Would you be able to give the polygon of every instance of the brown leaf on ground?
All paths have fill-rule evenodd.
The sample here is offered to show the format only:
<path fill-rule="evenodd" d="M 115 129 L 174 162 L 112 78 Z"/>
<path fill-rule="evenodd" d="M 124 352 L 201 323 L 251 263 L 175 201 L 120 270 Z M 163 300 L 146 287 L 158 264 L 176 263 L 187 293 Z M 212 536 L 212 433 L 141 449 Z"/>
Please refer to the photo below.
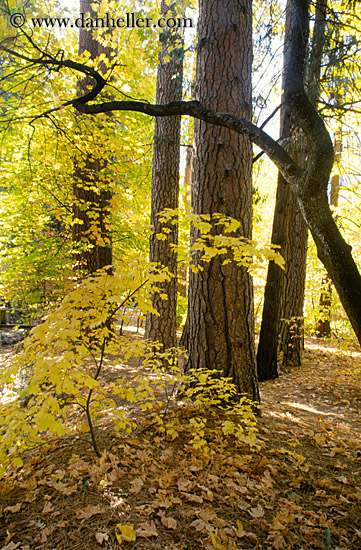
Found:
<path fill-rule="evenodd" d="M 4 510 L 4 512 L 9 512 L 14 513 L 19 512 L 20 508 L 21 510 L 22 503 L 20 502 L 16 504 L 15 505 L 6 507 Z"/>
<path fill-rule="evenodd" d="M 254 518 L 260 518 L 264 516 L 265 512 L 263 508 L 258 503 L 257 507 L 253 508 L 252 508 L 247 512 Z"/>
<path fill-rule="evenodd" d="M 109 539 L 109 535 L 106 533 L 96 533 L 95 536 L 95 538 L 99 544 L 103 544 L 103 542 L 107 542 Z"/>
<path fill-rule="evenodd" d="M 158 535 L 155 524 L 153 521 L 150 523 L 144 522 L 139 525 L 137 530 L 136 531 L 137 536 L 143 538 L 154 537 L 152 536 L 157 537 Z"/>
<path fill-rule="evenodd" d="M 175 519 L 171 517 L 161 516 L 161 522 L 166 528 L 171 529 L 177 529 L 178 525 L 176 520 Z"/>
<path fill-rule="evenodd" d="M 105 510 L 99 505 L 91 506 L 91 505 L 81 510 L 77 510 L 76 515 L 78 519 L 86 520 L 95 515 L 105 513 Z"/>

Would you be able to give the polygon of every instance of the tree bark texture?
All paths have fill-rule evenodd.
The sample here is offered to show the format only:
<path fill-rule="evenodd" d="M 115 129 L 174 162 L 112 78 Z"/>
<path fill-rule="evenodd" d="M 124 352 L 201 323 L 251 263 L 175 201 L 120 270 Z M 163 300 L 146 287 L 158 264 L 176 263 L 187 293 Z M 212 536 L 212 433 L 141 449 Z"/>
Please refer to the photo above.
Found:
<path fill-rule="evenodd" d="M 176 346 L 177 276 L 177 255 L 170 245 L 178 245 L 178 225 L 170 223 L 166 225 L 159 223 L 158 214 L 167 208 L 172 209 L 178 209 L 179 191 L 179 179 L 181 116 L 159 118 L 155 118 L 152 182 L 151 221 L 154 231 L 150 239 L 150 260 L 168 268 L 172 278 L 168 281 L 158 285 L 162 293 L 166 293 L 169 299 L 162 299 L 157 291 L 153 296 L 152 305 L 159 315 L 148 314 L 146 321 L 145 337 L 163 344 L 163 348 L 167 349 Z M 159 63 L 157 75 L 157 88 L 156 101 L 160 104 L 182 99 L 183 57 L 182 37 L 170 29 L 165 29 L 160 36 L 163 45 L 159 57 Z M 168 7 L 164 0 L 161 9 L 163 16 L 172 16 L 172 7 Z M 159 240 L 156 235 L 167 228 L 166 240 Z M 166 60 L 167 53 L 171 59 Z"/>
<path fill-rule="evenodd" d="M 94 154 L 87 153 L 75 159 L 75 171 L 73 185 L 73 217 L 75 222 L 73 226 L 73 242 L 76 248 L 74 256 L 77 270 L 93 273 L 99 269 L 112 265 L 112 254 L 110 220 L 110 202 L 112 194 L 111 189 L 106 177 L 102 176 L 106 168 L 106 163 L 95 149 Z M 79 55 L 89 51 L 91 59 L 95 59 L 102 53 L 110 55 L 110 48 L 104 48 L 92 35 L 91 29 L 80 28 L 79 33 Z M 80 13 L 89 13 L 95 18 L 95 13 L 92 9 L 90 0 L 80 0 Z M 92 78 L 86 77 L 80 81 L 79 90 L 81 95 L 85 94 L 91 82 Z M 106 69 L 101 65 L 100 69 L 103 75 Z"/>
<path fill-rule="evenodd" d="M 306 272 L 308 229 L 300 209 L 293 194 L 290 203 L 290 218 L 289 233 L 290 237 L 288 250 L 290 250 L 286 267 L 281 315 L 280 347 L 283 352 L 283 365 L 301 366 L 302 361 L 302 357 L 304 345 L 304 319 L 303 314 Z"/>
<path fill-rule="evenodd" d="M 255 367 L 253 293 L 252 280 L 247 270 L 234 264 L 222 265 L 223 259 L 216 256 L 210 263 L 202 263 L 203 270 L 197 273 L 190 272 L 189 295 L 188 349 L 189 358 L 187 369 L 216 369 L 224 375 L 233 379 L 239 391 L 245 393 L 253 400 L 259 400 L 257 377 Z M 251 63 L 252 59 L 251 14 L 251 1 L 243 2 L 241 7 L 239 0 L 201 0 L 198 28 L 198 41 L 196 79 L 196 96 L 199 101 L 214 110 L 242 116 L 249 120 L 251 116 Z M 241 233 L 246 239 L 251 238 L 252 210 L 252 188 L 251 184 L 252 152 L 251 143 L 247 136 L 237 135 L 224 128 L 215 127 L 198 120 L 195 124 L 195 145 L 192 184 L 192 206 L 196 214 L 208 214 L 221 213 L 241 221 Z M 193 228 L 192 239 L 198 235 Z"/>

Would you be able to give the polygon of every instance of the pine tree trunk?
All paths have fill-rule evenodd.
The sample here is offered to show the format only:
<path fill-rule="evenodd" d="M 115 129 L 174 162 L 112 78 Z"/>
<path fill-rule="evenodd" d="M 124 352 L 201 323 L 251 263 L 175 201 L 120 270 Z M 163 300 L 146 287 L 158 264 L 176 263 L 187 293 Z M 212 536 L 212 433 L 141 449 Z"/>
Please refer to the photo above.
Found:
<path fill-rule="evenodd" d="M 246 269 L 230 264 L 223 266 L 221 259 L 216 257 L 211 262 L 202 264 L 203 271 L 190 274 L 189 296 L 188 349 L 189 358 L 186 370 L 203 368 L 220 370 L 224 376 L 232 378 L 240 392 L 244 392 L 253 400 L 259 400 L 257 377 L 255 366 L 253 293 L 252 280 Z M 251 1 L 245 1 L 241 10 L 237 0 L 201 0 L 198 27 L 198 49 L 196 79 L 196 97 L 203 104 L 216 111 L 229 113 L 251 118 L 251 77 L 252 45 L 251 30 L 252 22 Z M 239 220 L 242 227 L 242 235 L 246 238 L 251 238 L 252 211 L 252 187 L 251 183 L 252 151 L 250 140 L 227 129 L 213 126 L 197 119 L 195 123 L 195 148 L 192 184 L 192 206 L 196 214 L 206 214 L 221 213 Z M 192 239 L 198 235 L 193 228 Z"/>
<path fill-rule="evenodd" d="M 176 346 L 177 275 L 177 255 L 170 245 L 178 243 L 178 225 L 172 224 L 165 225 L 159 223 L 158 214 L 167 208 L 172 209 L 178 208 L 181 116 L 155 118 L 153 161 L 152 185 L 151 221 L 154 231 L 150 240 L 150 262 L 156 262 L 167 267 L 172 276 L 170 280 L 158 285 L 163 293 L 167 294 L 168 299 L 162 299 L 159 293 L 154 294 L 152 304 L 159 315 L 148 314 L 146 321 L 145 337 L 163 344 L 164 350 Z M 182 37 L 169 29 L 165 29 L 160 38 L 163 44 L 159 59 L 157 78 L 157 90 L 156 101 L 161 104 L 182 99 L 183 57 Z M 158 240 L 156 235 L 166 226 L 169 231 L 166 240 Z M 170 9 L 163 0 L 161 11 L 165 17 Z M 167 53 L 170 57 L 169 62 L 166 58 Z"/>

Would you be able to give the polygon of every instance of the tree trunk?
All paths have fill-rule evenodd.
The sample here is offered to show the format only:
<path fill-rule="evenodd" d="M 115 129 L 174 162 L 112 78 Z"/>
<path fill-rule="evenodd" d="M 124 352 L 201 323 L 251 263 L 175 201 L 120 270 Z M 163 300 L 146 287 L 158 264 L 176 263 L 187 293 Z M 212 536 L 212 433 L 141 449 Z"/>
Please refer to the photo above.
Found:
<path fill-rule="evenodd" d="M 188 354 L 187 370 L 203 368 L 220 370 L 224 376 L 232 378 L 239 391 L 245 393 L 253 400 L 259 399 L 255 362 L 253 295 L 252 280 L 247 270 L 234 264 L 222 265 L 222 259 L 216 257 L 211 262 L 202 264 L 203 271 L 190 274 L 189 293 Z M 198 27 L 198 44 L 196 78 L 196 95 L 198 100 L 216 111 L 240 115 L 250 120 L 251 116 L 251 77 L 252 43 L 251 30 L 252 22 L 251 1 L 247 0 L 241 10 L 238 0 L 201 0 Z M 251 238 L 252 211 L 252 187 L 251 183 L 252 153 L 251 143 L 248 138 L 198 120 L 195 124 L 195 148 L 192 184 L 192 206 L 196 214 L 209 214 L 220 213 L 241 221 L 242 234 L 246 239 Z M 198 236 L 192 229 L 192 240 Z"/>
<path fill-rule="evenodd" d="M 257 351 L 257 366 L 259 382 L 278 377 L 277 355 L 282 303 L 284 295 L 285 279 L 285 271 L 291 257 L 290 237 L 289 233 L 292 217 L 295 213 L 297 205 L 290 187 L 280 172 L 278 178 L 276 200 L 272 232 L 271 243 L 280 247 L 279 251 L 285 260 L 285 270 L 282 269 L 273 262 L 269 263 L 266 281 L 262 319 L 259 343 Z M 290 43 L 291 21 L 292 12 L 290 8 L 290 0 L 286 7 L 286 15 L 283 60 L 284 72 L 282 82 L 283 94 L 285 87 L 285 69 L 290 62 Z M 280 119 L 280 138 L 290 141 L 292 130 L 292 121 L 288 107 L 284 104 L 281 108 Z M 288 149 L 295 149 L 291 144 Z"/>
<path fill-rule="evenodd" d="M 308 235 L 308 228 L 297 203 L 296 198 L 292 196 L 290 211 L 294 216 L 293 226 L 292 231 L 289 232 L 292 236 L 289 249 L 291 252 L 285 274 L 284 297 L 281 312 L 281 322 L 280 347 L 283 352 L 283 365 L 287 365 L 300 366 L 302 362 L 302 357 L 304 346 L 304 319 L 303 314 L 306 272 L 307 249 Z"/>
<path fill-rule="evenodd" d="M 317 323 L 316 332 L 317 336 L 321 338 L 327 338 L 331 337 L 331 310 L 332 288 L 332 283 L 327 273 L 323 276 L 322 285 L 322 289 L 320 297 L 319 307 L 321 315 Z M 330 200 L 331 206 L 337 207 L 338 203 L 339 187 L 339 174 L 334 174 L 331 179 Z M 340 162 L 342 147 L 342 131 L 341 129 L 336 133 L 335 140 L 335 158 L 336 162 Z"/>
<path fill-rule="evenodd" d="M 170 280 L 158 285 L 162 293 L 167 294 L 168 299 L 162 299 L 157 291 L 154 295 L 151 303 L 159 315 L 148 314 L 146 321 L 145 338 L 162 343 L 164 350 L 176 346 L 177 275 L 177 255 L 170 245 L 178 243 L 178 225 L 170 223 L 166 226 L 158 221 L 158 214 L 165 209 L 177 209 L 179 196 L 179 175 L 181 116 L 159 118 L 155 118 L 152 185 L 151 220 L 154 230 L 150 240 L 150 262 L 156 262 L 167 267 L 172 276 Z M 165 29 L 160 36 L 163 45 L 159 58 L 159 63 L 157 77 L 157 103 L 165 103 L 182 99 L 183 57 L 182 37 L 178 34 L 169 29 Z M 168 231 L 166 240 L 158 240 L 156 235 L 166 227 Z M 162 15 L 166 16 L 169 10 L 173 13 L 171 8 L 163 0 L 161 9 Z M 165 61 L 167 53 L 170 57 L 169 61 Z"/>
<path fill-rule="evenodd" d="M 74 221 L 72 234 L 75 251 L 74 257 L 76 269 L 88 273 L 93 273 L 99 269 L 112 265 L 112 252 L 110 224 L 110 203 L 112 192 L 109 183 L 104 175 L 106 163 L 101 157 L 101 153 L 95 149 L 93 153 L 86 153 L 80 157 L 78 153 L 74 163 L 75 171 L 73 185 L 73 217 Z M 79 33 L 79 55 L 89 51 L 91 59 L 95 59 L 102 53 L 110 56 L 110 48 L 104 48 L 92 35 L 92 29 L 80 28 Z M 80 13 L 90 13 L 92 17 L 97 16 L 92 9 L 90 0 L 80 0 Z M 79 91 L 81 95 L 85 93 L 92 80 L 89 76 L 80 80 Z M 106 69 L 104 64 L 99 68 L 104 75 Z"/>

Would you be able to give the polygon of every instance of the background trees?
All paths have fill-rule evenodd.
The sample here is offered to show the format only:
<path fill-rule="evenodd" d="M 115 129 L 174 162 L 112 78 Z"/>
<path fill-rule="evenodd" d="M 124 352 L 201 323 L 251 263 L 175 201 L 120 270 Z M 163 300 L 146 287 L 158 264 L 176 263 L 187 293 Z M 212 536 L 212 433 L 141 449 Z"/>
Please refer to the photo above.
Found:
<path fill-rule="evenodd" d="M 295 196 L 280 173 L 278 177 L 275 211 L 273 222 L 272 243 L 280 247 L 280 251 L 286 261 L 284 273 L 276 264 L 269 263 L 260 338 L 257 354 L 258 379 L 263 380 L 277 376 L 277 359 L 278 345 L 283 351 L 284 364 L 300 365 L 303 345 L 303 307 L 306 272 L 307 240 L 307 228 Z M 327 3 L 321 0 L 315 6 L 315 21 L 313 29 L 312 47 L 308 58 L 302 61 L 306 67 L 305 75 L 308 94 L 314 106 L 317 105 L 320 89 L 320 79 L 322 56 L 325 32 Z M 288 149 L 298 164 L 304 163 L 307 155 L 307 139 L 297 126 L 297 120 L 293 119 L 286 103 L 281 108 L 281 124 L 280 139 L 288 141 Z M 283 95 L 288 92 L 285 88 L 288 66 L 291 62 L 290 55 L 291 34 L 293 27 L 291 18 L 294 14 L 292 2 L 288 2 L 286 8 L 283 66 L 284 70 L 282 86 Z"/>
<path fill-rule="evenodd" d="M 279 168 L 286 181 L 291 185 L 301 209 L 314 236 L 320 255 L 330 271 L 355 329 L 359 333 L 359 315 L 357 303 L 351 297 L 351 292 L 358 292 L 359 276 L 348 248 L 342 240 L 326 203 L 327 193 L 327 182 L 332 162 L 331 142 L 324 126 L 304 94 L 303 87 L 305 77 L 303 64 L 300 56 L 305 47 L 309 14 L 307 3 L 294 0 L 290 6 L 297 15 L 297 24 L 292 25 L 290 47 L 290 62 L 285 71 L 285 86 L 289 85 L 285 93 L 285 99 L 292 115 L 307 137 L 308 156 L 304 167 L 297 166 L 285 149 L 248 121 L 246 117 L 215 113 L 205 105 L 194 102 L 178 102 L 163 106 L 155 106 L 145 102 L 130 100 L 123 101 L 111 100 L 104 94 L 105 86 L 111 87 L 101 75 L 101 71 L 97 71 L 83 63 L 78 63 L 52 53 L 51 48 L 56 49 L 56 41 L 48 44 L 41 37 L 40 44 L 41 58 L 32 57 L 38 49 L 22 34 L 3 43 L 3 52 L 9 56 L 12 64 L 20 64 L 22 75 L 31 75 L 31 71 L 43 72 L 46 76 L 46 86 L 53 86 L 54 69 L 59 70 L 59 81 L 62 85 L 61 94 L 65 94 L 66 86 L 77 71 L 91 78 L 92 89 L 87 97 L 79 100 L 73 97 L 45 114 L 44 107 L 34 113 L 38 124 L 52 117 L 52 123 L 57 122 L 60 133 L 69 122 L 70 107 L 74 105 L 79 112 L 92 115 L 120 110 L 145 113 L 155 116 L 178 116 L 182 114 L 192 115 L 208 124 L 222 126 L 242 135 L 247 135 L 254 143 L 263 148 Z M 132 74 L 132 82 L 139 83 L 141 76 L 134 63 L 123 63 L 128 68 L 114 67 L 114 73 L 120 84 L 120 95 L 125 93 L 125 74 Z M 209 210 L 229 200 L 216 191 L 216 202 Z M 194 203 L 199 212 L 203 209 L 196 203 L 206 202 L 207 195 L 194 198 Z M 133 115 L 127 114 L 121 123 L 131 128 Z M 201 37 L 198 62 L 202 64 L 202 48 L 205 43 Z M 107 146 L 119 137 L 108 135 L 105 139 Z M 346 267 L 349 277 L 341 277 L 341 264 Z M 242 287 L 246 288 L 245 295 L 249 295 L 247 284 L 242 282 Z M 243 224 L 248 225 L 247 215 L 241 219 Z M 149 41 L 149 33 L 144 33 L 143 39 Z M 118 204 L 117 215 L 124 214 Z M 201 279 L 196 273 L 192 283 Z M 212 269 L 215 261 L 204 268 Z M 21 43 L 22 53 L 15 48 Z M 210 74 L 205 70 L 205 83 Z M 122 59 L 121 47 L 117 59 Z M 227 11 L 234 12 L 227 3 Z M 206 128 L 201 121 L 199 128 Z M 24 55 L 24 43 L 28 48 Z M 76 144 L 76 137 L 70 142 Z M 225 210 L 231 212 L 226 204 Z M 229 177 L 226 173 L 223 180 Z M 224 158 L 224 166 L 228 161 Z"/>

